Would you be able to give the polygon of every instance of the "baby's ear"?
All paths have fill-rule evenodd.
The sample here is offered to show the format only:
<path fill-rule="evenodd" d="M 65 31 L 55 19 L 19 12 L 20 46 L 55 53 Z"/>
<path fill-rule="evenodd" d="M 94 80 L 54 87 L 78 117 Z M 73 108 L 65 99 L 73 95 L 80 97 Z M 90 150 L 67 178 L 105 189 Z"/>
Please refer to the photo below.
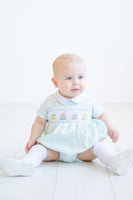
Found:
<path fill-rule="evenodd" d="M 58 84 L 54 77 L 53 76 L 52 81 L 53 83 L 56 88 L 58 88 Z"/>

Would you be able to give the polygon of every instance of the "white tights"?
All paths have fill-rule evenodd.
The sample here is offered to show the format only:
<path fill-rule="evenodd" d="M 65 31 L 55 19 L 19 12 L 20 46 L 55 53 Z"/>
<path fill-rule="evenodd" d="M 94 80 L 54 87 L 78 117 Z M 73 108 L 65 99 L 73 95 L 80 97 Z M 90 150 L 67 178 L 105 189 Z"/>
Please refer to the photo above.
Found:
<path fill-rule="evenodd" d="M 96 144 L 93 149 L 94 153 L 99 159 L 103 163 L 111 168 L 112 172 L 118 175 L 122 175 L 126 173 L 133 165 L 133 149 L 131 149 L 118 153 L 106 144 L 100 142 Z"/>
<path fill-rule="evenodd" d="M 4 161 L 0 164 L 0 168 L 3 172 L 5 174 L 9 176 L 31 176 L 33 173 L 35 168 L 39 166 L 43 160 L 47 157 L 47 149 L 43 146 L 39 144 L 33 146 L 25 157 L 21 159 L 8 159 Z M 120 153 L 118 153 L 107 145 L 101 142 L 100 142 L 96 144 L 93 149 L 94 154 L 100 159 L 100 161 L 109 166 L 114 173 L 118 175 L 122 175 L 126 173 L 130 167 L 131 168 L 133 165 L 133 149 L 128 150 Z"/>
<path fill-rule="evenodd" d="M 113 159 L 115 155 L 116 156 L 118 153 L 108 145 L 102 142 L 98 142 L 94 147 L 93 150 L 94 154 L 98 157 L 101 162 L 107 165 L 111 165 L 110 164 L 112 161 L 112 157 Z"/>
<path fill-rule="evenodd" d="M 47 149 L 43 146 L 39 144 L 32 146 L 30 150 L 23 159 L 24 159 L 24 161 L 32 163 L 34 167 L 38 167 L 41 163 L 47 156 Z"/>

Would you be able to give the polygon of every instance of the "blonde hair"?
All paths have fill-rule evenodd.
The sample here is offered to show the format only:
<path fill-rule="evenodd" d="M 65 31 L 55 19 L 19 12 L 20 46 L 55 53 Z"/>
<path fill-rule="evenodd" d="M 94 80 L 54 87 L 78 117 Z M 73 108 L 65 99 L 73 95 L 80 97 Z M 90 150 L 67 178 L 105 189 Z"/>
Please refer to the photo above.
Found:
<path fill-rule="evenodd" d="M 85 67 L 85 64 L 83 60 L 80 56 L 74 54 L 66 53 L 68 54 L 63 54 L 57 57 L 53 63 L 53 73 L 56 74 L 58 66 L 61 66 L 64 62 L 73 63 L 71 62 L 75 62 L 82 63 Z"/>

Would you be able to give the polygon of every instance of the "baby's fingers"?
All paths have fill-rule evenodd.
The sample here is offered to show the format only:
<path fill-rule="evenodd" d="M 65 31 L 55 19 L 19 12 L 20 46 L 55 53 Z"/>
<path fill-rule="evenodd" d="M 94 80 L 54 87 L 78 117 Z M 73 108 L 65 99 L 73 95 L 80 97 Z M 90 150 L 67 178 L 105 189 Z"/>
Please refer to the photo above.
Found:
<path fill-rule="evenodd" d="M 119 137 L 119 132 L 118 131 L 114 131 L 112 136 L 112 140 L 113 142 L 117 142 L 117 141 Z"/>
<path fill-rule="evenodd" d="M 28 153 L 29 149 L 27 146 L 27 144 L 25 148 L 26 153 Z"/>
<path fill-rule="evenodd" d="M 28 153 L 32 146 L 36 144 L 36 142 L 31 140 L 30 139 L 26 145 L 25 149 L 26 153 Z"/>
<path fill-rule="evenodd" d="M 31 147 L 32 146 L 30 142 L 29 141 L 26 145 L 25 149 L 26 153 L 28 153 Z"/>

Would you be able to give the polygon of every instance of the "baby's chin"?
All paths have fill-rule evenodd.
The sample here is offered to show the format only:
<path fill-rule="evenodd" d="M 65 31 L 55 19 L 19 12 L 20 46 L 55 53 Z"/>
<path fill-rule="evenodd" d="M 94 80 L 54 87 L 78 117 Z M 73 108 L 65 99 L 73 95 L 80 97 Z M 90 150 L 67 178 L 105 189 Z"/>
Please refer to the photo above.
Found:
<path fill-rule="evenodd" d="M 66 98 L 73 98 L 81 94 L 82 94 L 83 91 L 77 90 L 73 90 L 72 92 L 71 90 L 71 94 Z"/>
<path fill-rule="evenodd" d="M 83 93 L 85 91 L 81 91 L 80 89 L 71 89 L 70 91 L 65 93 L 60 90 L 59 91 L 60 95 L 61 95 L 66 98 L 73 98 Z"/>

